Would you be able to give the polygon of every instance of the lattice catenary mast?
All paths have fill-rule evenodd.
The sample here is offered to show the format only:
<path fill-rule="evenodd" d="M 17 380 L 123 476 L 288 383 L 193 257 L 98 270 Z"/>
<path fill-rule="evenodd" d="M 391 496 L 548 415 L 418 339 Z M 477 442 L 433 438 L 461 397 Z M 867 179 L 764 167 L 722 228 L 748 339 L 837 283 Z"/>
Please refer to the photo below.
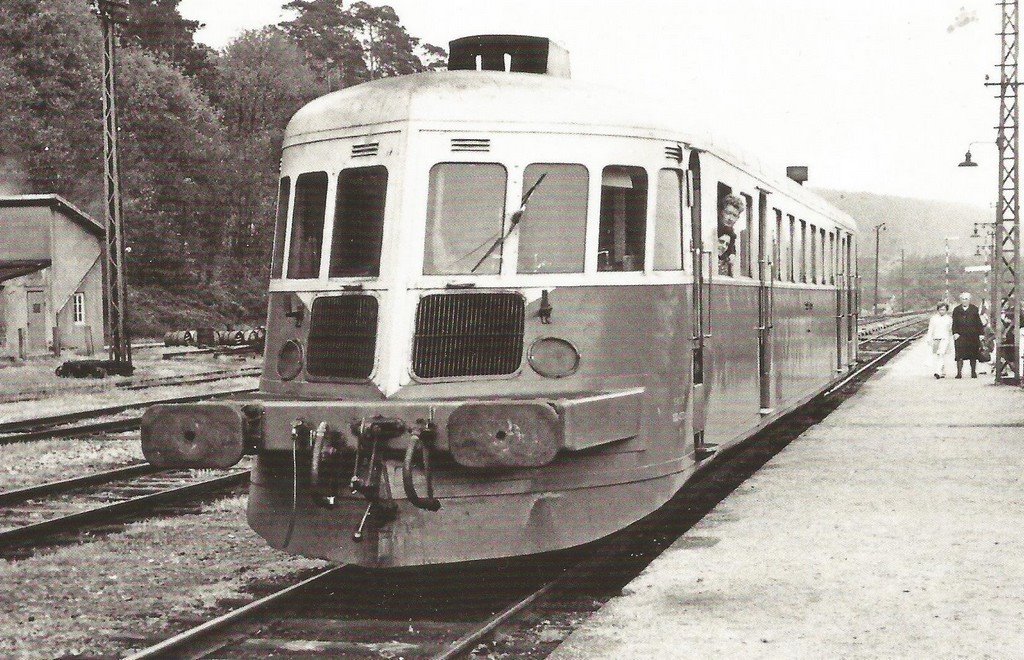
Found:
<path fill-rule="evenodd" d="M 127 330 L 127 294 L 124 273 L 124 245 L 122 228 L 120 184 L 117 143 L 118 127 L 116 100 L 116 54 L 117 26 L 127 21 L 129 6 L 127 0 L 90 0 L 91 7 L 101 20 L 104 50 L 103 57 L 103 98 L 105 209 L 105 258 L 104 269 L 105 299 L 104 306 L 105 318 L 109 333 L 109 358 L 115 362 L 130 365 L 132 360 L 130 340 Z"/>
<path fill-rule="evenodd" d="M 1000 81 L 989 85 L 998 86 L 1000 106 L 997 145 L 999 152 L 999 186 L 993 248 L 991 258 L 991 323 L 996 335 L 996 357 L 994 367 L 994 375 L 996 383 L 1010 381 L 1016 373 L 1018 383 L 1024 384 L 1024 380 L 1018 373 L 1021 352 L 1019 293 L 1020 289 L 1019 118 L 1018 90 L 1019 38 L 1019 0 L 1003 0 L 997 4 L 1001 9 L 1001 55 L 999 65 Z"/>

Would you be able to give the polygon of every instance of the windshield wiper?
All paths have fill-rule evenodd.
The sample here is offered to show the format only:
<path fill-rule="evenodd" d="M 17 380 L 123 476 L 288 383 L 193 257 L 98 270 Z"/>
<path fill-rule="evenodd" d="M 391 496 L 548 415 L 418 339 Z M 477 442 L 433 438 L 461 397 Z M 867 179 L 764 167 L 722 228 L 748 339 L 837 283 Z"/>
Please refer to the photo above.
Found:
<path fill-rule="evenodd" d="M 523 195 L 520 207 L 510 216 L 510 224 L 508 230 L 496 240 L 471 270 L 471 274 L 476 272 L 479 267 L 491 256 L 496 249 L 502 246 L 505 241 L 522 219 L 529 201 L 532 195 L 549 173 L 544 171 L 538 179 Z"/>

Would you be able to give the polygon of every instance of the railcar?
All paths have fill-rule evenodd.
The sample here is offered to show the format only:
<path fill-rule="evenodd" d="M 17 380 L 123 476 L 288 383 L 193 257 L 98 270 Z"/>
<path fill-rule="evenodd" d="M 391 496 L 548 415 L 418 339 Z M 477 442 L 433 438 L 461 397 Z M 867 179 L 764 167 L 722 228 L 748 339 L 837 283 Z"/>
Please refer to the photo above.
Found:
<path fill-rule="evenodd" d="M 152 407 L 144 417 L 142 441 L 147 460 L 164 467 L 225 467 L 253 454 L 248 522 L 271 546 L 302 555 L 373 567 L 396 567 L 486 560 L 569 548 L 614 533 L 662 506 L 701 466 L 830 385 L 856 362 L 855 223 L 804 187 L 716 144 L 671 107 L 571 80 L 567 52 L 545 38 L 487 35 L 452 41 L 449 70 L 377 80 L 327 95 L 303 107 L 289 123 L 284 139 L 263 374 L 258 395 L 233 401 Z M 728 196 L 744 199 L 733 270 L 718 271 L 719 208 Z"/>

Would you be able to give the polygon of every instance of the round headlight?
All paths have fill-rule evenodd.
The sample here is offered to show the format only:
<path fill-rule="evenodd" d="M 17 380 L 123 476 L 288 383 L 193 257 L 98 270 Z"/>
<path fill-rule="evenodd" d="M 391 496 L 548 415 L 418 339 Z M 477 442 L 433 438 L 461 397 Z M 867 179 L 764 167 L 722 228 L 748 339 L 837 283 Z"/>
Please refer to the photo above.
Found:
<path fill-rule="evenodd" d="M 532 368 L 540 375 L 551 378 L 559 378 L 569 376 L 576 372 L 581 360 L 579 352 L 573 344 L 563 339 L 551 337 L 537 339 L 532 345 L 528 354 L 528 361 Z"/>
<path fill-rule="evenodd" d="M 283 344 L 278 354 L 277 365 L 277 371 L 281 379 L 287 381 L 296 378 L 301 372 L 303 368 L 303 350 L 301 344 L 295 340 L 289 340 Z"/>

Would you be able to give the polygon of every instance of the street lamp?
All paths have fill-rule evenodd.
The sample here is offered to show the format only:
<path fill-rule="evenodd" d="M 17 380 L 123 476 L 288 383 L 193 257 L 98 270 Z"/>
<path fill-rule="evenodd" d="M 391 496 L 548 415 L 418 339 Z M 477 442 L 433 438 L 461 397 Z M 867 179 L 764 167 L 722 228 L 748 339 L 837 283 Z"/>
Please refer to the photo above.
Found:
<path fill-rule="evenodd" d="M 879 275 L 879 254 L 880 232 L 886 230 L 886 223 L 882 222 L 874 227 L 876 241 L 875 252 L 874 286 L 873 307 L 873 315 L 878 316 L 878 297 Z"/>
<path fill-rule="evenodd" d="M 970 143 L 966 152 L 965 155 L 964 161 L 958 164 L 958 167 L 977 167 L 978 163 L 974 162 L 972 158 L 971 148 L 975 145 L 980 144 L 990 144 L 994 145 L 997 143 L 990 141 L 976 141 Z"/>

